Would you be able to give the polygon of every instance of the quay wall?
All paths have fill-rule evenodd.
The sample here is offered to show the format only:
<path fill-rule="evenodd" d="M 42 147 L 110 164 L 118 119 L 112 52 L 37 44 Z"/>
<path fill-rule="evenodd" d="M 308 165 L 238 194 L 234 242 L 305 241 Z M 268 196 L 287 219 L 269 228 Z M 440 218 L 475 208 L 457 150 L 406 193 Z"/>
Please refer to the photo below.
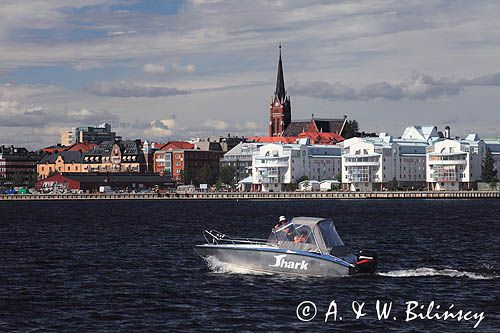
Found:
<path fill-rule="evenodd" d="M 7 195 L 0 195 L 0 201 L 65 200 L 297 200 L 320 199 L 476 199 L 495 198 L 500 199 L 500 191 L 418 191 L 398 192 L 393 192 L 228 192 L 192 193 L 184 194 L 168 193 L 160 194 L 156 193 L 104 194 L 29 194 Z"/>

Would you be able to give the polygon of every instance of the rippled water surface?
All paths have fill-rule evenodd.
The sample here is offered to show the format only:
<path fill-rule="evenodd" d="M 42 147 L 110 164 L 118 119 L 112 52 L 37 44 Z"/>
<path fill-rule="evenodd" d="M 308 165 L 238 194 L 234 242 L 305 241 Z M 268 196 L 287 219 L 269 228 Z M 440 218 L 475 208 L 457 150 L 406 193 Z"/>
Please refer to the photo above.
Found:
<path fill-rule="evenodd" d="M 128 332 L 143 331 L 185 332 L 192 331 L 357 331 L 361 332 L 414 331 L 438 331 L 471 332 L 476 321 L 406 320 L 406 302 L 415 300 L 426 307 L 432 300 L 446 310 L 453 304 L 453 310 L 484 312 L 485 317 L 475 332 L 498 332 L 500 325 L 500 201 L 405 201 L 361 200 L 357 201 L 209 201 L 187 202 L 157 201 L 41 202 L 0 202 L 0 331 L 124 331 Z M 355 249 L 373 248 L 379 251 L 379 273 L 369 277 L 321 278 L 293 278 L 284 276 L 255 274 L 218 265 L 209 266 L 193 252 L 192 245 L 203 242 L 203 229 L 216 229 L 232 235 L 265 238 L 279 215 L 332 217 L 345 243 Z M 296 316 L 296 307 L 305 300 L 314 302 L 317 308 L 317 316 L 309 322 L 301 322 Z M 393 303 L 392 315 L 386 320 L 378 320 L 375 309 L 376 300 Z M 333 300 L 342 319 L 324 321 L 326 311 Z M 356 321 L 351 306 L 353 301 L 364 302 L 365 316 Z"/>

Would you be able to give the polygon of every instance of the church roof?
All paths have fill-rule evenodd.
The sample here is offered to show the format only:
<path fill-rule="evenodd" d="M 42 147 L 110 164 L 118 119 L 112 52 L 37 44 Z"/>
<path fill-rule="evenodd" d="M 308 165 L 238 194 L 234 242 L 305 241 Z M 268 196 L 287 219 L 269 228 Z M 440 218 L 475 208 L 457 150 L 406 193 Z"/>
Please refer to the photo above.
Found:
<path fill-rule="evenodd" d="M 287 137 L 291 137 L 296 136 L 302 132 L 307 131 L 309 127 L 310 121 L 291 121 L 290 123 L 285 130 L 283 134 L 283 136 Z"/>
<path fill-rule="evenodd" d="M 315 124 L 318 132 L 333 133 L 341 135 L 341 131 L 344 125 L 345 119 L 339 119 L 317 118 L 312 118 Z M 283 136 L 296 136 L 305 131 L 314 131 L 310 126 L 311 124 L 311 120 L 307 121 L 303 120 L 299 120 L 297 121 L 292 121 L 287 127 L 284 132 Z"/>
<path fill-rule="evenodd" d="M 279 59 L 277 77 L 275 94 L 279 99 L 282 103 L 284 101 L 286 94 L 284 79 L 283 68 L 281 54 L 281 44 L 279 47 Z"/>

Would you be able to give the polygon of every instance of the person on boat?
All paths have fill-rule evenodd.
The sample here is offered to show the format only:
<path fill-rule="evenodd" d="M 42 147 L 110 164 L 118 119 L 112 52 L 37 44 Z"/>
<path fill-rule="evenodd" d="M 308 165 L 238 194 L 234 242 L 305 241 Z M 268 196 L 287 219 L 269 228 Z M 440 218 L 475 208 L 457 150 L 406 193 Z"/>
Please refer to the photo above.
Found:
<path fill-rule="evenodd" d="M 277 230 L 278 229 L 285 225 L 287 222 L 287 220 L 285 216 L 280 216 L 279 219 L 278 225 L 277 223 L 274 228 Z"/>
<path fill-rule="evenodd" d="M 274 226 L 273 230 L 273 234 L 274 234 L 278 242 L 287 241 L 293 241 L 294 235 L 293 228 L 294 230 L 293 225 L 290 225 L 285 228 L 282 228 L 289 223 L 286 218 L 285 216 L 280 216 L 279 219 L 278 223 Z"/>
<path fill-rule="evenodd" d="M 294 243 L 303 243 L 307 242 L 307 240 L 308 238 L 306 233 L 302 233 L 294 237 Z"/>

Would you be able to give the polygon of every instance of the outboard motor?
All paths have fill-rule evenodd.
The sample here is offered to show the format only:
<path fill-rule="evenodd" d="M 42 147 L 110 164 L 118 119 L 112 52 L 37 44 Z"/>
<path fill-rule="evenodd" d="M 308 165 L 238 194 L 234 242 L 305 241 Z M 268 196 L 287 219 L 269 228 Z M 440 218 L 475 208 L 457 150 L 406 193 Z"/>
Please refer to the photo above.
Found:
<path fill-rule="evenodd" d="M 356 271 L 357 273 L 366 274 L 373 274 L 375 271 L 377 267 L 378 259 L 378 255 L 376 251 L 372 250 L 363 250 L 359 251 L 358 256 L 356 262 Z"/>

